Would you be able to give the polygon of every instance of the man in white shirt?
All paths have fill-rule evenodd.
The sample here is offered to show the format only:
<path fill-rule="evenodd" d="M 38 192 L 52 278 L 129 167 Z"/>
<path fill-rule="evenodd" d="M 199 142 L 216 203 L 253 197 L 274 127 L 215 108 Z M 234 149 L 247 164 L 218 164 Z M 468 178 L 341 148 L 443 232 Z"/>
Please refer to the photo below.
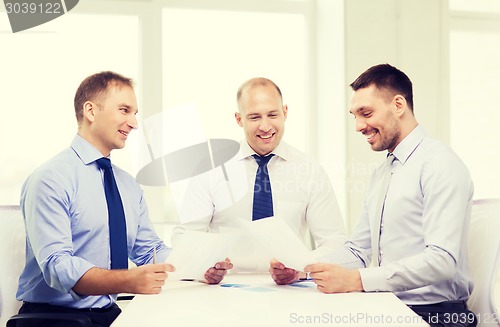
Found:
<path fill-rule="evenodd" d="M 327 175 L 318 163 L 308 158 L 302 153 L 282 140 L 288 111 L 287 105 L 283 105 L 282 95 L 278 86 L 267 78 L 253 78 L 242 84 L 237 93 L 237 102 L 239 111 L 235 113 L 236 122 L 244 131 L 246 141 L 241 142 L 240 150 L 230 161 L 224 164 L 224 169 L 216 169 L 198 176 L 191 181 L 184 204 L 180 209 L 180 224 L 175 228 L 172 241 L 175 248 L 176 238 L 186 230 L 194 230 L 206 232 L 219 232 L 228 227 L 237 227 L 239 220 L 253 221 L 257 218 L 253 217 L 254 194 L 254 185 L 258 168 L 257 160 L 264 157 L 269 160 L 267 167 L 272 197 L 271 213 L 272 219 L 282 219 L 307 246 L 311 234 L 314 244 L 314 252 L 319 259 L 344 243 L 344 227 L 337 201 Z M 230 258 L 235 270 L 268 270 L 270 261 L 249 260 L 258 245 L 245 238 L 237 244 Z M 292 274 L 287 283 L 299 279 L 299 272 L 292 269 L 286 269 Z M 282 265 L 278 262 L 273 261 L 273 265 Z"/>
<path fill-rule="evenodd" d="M 466 302 L 473 290 L 467 264 L 467 239 L 473 195 L 473 184 L 468 170 L 459 157 L 446 145 L 429 137 L 417 122 L 413 112 L 412 82 L 405 74 L 393 66 L 382 64 L 370 68 L 357 78 L 351 85 L 353 92 L 350 109 L 356 120 L 356 130 L 364 135 L 374 151 L 388 151 L 386 163 L 377 169 L 372 176 L 360 219 L 357 227 L 345 246 L 325 259 L 336 264 L 313 264 L 305 268 L 322 292 L 329 293 L 360 291 L 372 292 L 381 291 L 392 291 L 403 301 L 432 326 L 476 326 L 476 317 L 467 307 Z"/>

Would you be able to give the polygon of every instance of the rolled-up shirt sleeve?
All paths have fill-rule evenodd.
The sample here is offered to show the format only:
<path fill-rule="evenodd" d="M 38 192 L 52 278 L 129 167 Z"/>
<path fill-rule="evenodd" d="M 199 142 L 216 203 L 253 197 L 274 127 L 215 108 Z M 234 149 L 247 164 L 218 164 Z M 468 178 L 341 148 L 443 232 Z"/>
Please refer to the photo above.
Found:
<path fill-rule="evenodd" d="M 95 265 L 90 262 L 74 255 L 73 240 L 68 209 L 70 205 L 68 190 L 64 190 L 56 176 L 58 172 L 50 170 L 42 170 L 32 176 L 28 183 L 32 184 L 27 188 L 24 209 L 27 236 L 35 258 L 46 282 L 52 288 L 65 293 L 71 293 L 74 298 L 79 296 L 70 290 L 84 274 Z"/>

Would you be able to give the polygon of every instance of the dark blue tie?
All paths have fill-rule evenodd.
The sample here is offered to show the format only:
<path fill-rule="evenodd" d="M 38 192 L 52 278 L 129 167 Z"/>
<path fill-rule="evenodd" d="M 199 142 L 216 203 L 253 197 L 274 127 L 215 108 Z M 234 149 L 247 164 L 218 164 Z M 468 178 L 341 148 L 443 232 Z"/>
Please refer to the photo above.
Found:
<path fill-rule="evenodd" d="M 108 210 L 108 216 L 110 244 L 111 264 L 111 269 L 128 269 L 127 241 L 125 216 L 123 206 L 114 176 L 110 160 L 106 158 L 101 158 L 96 161 L 99 167 L 104 170 L 104 187 Z"/>
<path fill-rule="evenodd" d="M 253 209 L 252 216 L 252 220 L 256 220 L 264 218 L 273 216 L 273 205 L 271 187 L 267 165 L 270 160 L 275 154 L 271 154 L 265 157 L 254 154 L 253 156 L 258 164 L 258 168 L 256 174 L 254 189 Z"/>

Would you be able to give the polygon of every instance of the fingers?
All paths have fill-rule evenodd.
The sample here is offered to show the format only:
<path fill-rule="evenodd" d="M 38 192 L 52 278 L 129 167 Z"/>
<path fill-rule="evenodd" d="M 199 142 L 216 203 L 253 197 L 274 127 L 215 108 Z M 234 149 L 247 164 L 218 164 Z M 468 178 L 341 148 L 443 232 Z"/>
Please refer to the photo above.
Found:
<path fill-rule="evenodd" d="M 220 283 L 226 274 L 228 270 L 224 270 L 216 269 L 213 267 L 209 269 L 208 269 L 204 276 L 207 283 L 210 284 L 216 284 Z"/>
<path fill-rule="evenodd" d="M 285 269 L 285 268 L 284 264 L 275 259 L 271 259 L 270 262 L 270 267 L 274 269 Z"/>
<path fill-rule="evenodd" d="M 217 262 L 214 267 L 215 269 L 220 270 L 228 270 L 233 268 L 233 264 L 228 260 L 230 259 L 226 259 L 226 261 L 221 262 Z"/>
<path fill-rule="evenodd" d="M 272 277 L 276 284 L 280 285 L 284 285 L 295 282 L 298 278 L 299 272 L 291 268 L 286 267 L 280 262 L 273 258 L 270 262 L 270 267 L 269 271 Z"/>
<path fill-rule="evenodd" d="M 175 267 L 174 266 L 170 264 L 163 263 L 161 264 L 153 264 L 149 265 L 156 271 L 154 272 L 173 272 L 175 271 Z"/>
<path fill-rule="evenodd" d="M 224 261 L 218 262 L 212 267 L 208 269 L 204 276 L 205 277 L 205 281 L 209 284 L 219 284 L 227 273 L 227 270 L 232 269 L 233 265 L 227 257 Z"/>
<path fill-rule="evenodd" d="M 322 280 L 335 271 L 336 267 L 338 267 L 338 265 L 332 264 L 319 263 L 315 264 L 307 265 L 304 269 L 305 273 L 309 273 L 310 278 L 312 278 L 316 281 L 318 280 Z"/>
<path fill-rule="evenodd" d="M 321 263 L 317 263 L 315 264 L 311 264 L 306 266 L 304 269 L 305 272 L 313 273 L 325 271 L 328 267 L 330 265 Z"/>
<path fill-rule="evenodd" d="M 166 272 L 172 272 L 176 271 L 174 266 L 170 264 L 163 263 L 161 264 L 155 264 L 147 265 L 151 267 L 153 274 L 154 272 L 154 276 L 153 278 L 157 281 L 162 282 L 162 286 L 163 286 L 164 282 L 168 277 L 168 273 Z"/>
<path fill-rule="evenodd" d="M 322 292 L 326 294 L 329 294 L 334 293 L 328 289 L 328 288 L 321 284 L 317 284 L 317 289 Z"/>
<path fill-rule="evenodd" d="M 143 267 L 148 267 L 143 269 L 146 269 L 151 270 L 155 272 L 173 272 L 175 271 L 175 267 L 173 265 L 164 263 L 160 263 L 162 264 L 150 264 L 142 266 Z"/>
<path fill-rule="evenodd" d="M 152 264 L 143 266 L 150 274 L 151 281 L 153 282 L 152 286 L 152 290 L 154 294 L 161 292 L 161 287 L 164 285 L 165 281 L 168 277 L 168 272 L 175 272 L 175 267 L 170 264 L 163 263 L 161 264 Z"/>
<path fill-rule="evenodd" d="M 277 285 L 284 285 L 292 283 L 296 281 L 297 281 L 297 273 L 294 269 L 287 268 L 283 274 L 276 274 L 272 275 L 273 278 Z"/>
<path fill-rule="evenodd" d="M 137 267 L 130 270 L 128 272 L 133 275 L 132 280 L 133 287 L 132 293 L 141 294 L 156 294 L 160 293 L 165 282 L 168 277 L 167 271 L 174 271 L 175 269 L 172 265 L 166 264 L 149 264 Z"/>

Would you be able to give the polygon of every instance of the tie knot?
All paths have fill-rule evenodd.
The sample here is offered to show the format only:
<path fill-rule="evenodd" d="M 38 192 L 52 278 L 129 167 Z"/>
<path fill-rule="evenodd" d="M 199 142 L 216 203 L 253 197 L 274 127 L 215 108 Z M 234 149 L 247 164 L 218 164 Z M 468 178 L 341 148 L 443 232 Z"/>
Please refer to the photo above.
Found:
<path fill-rule="evenodd" d="M 110 159 L 102 157 L 96 160 L 97 163 L 100 168 L 106 171 L 106 170 L 110 170 L 112 166 L 111 167 L 111 163 Z"/>
<path fill-rule="evenodd" d="M 257 163 L 259 166 L 260 167 L 267 165 L 267 164 L 274 155 L 275 154 L 271 154 L 267 156 L 260 156 L 256 154 L 252 155 L 255 159 Z"/>
<path fill-rule="evenodd" d="M 387 166 L 391 166 L 395 159 L 396 159 L 394 155 L 392 154 L 394 153 L 388 153 L 387 156 L 386 160 L 386 164 Z"/>

